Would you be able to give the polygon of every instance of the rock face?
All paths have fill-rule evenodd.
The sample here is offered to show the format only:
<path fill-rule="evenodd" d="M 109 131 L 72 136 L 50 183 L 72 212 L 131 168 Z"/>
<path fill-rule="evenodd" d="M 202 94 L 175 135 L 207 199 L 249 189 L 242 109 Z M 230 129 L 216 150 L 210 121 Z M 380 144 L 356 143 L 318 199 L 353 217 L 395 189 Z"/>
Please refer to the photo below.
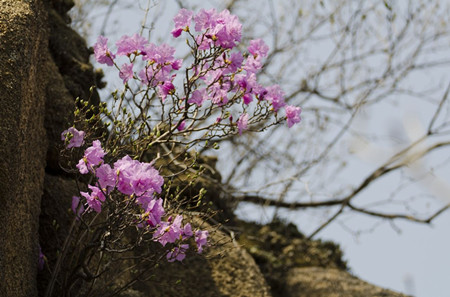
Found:
<path fill-rule="evenodd" d="M 47 144 L 44 123 L 45 94 L 41 74 L 43 62 L 42 53 L 46 53 L 48 33 L 45 29 L 46 14 L 41 0 L 22 1 L 0 0 L 0 193 L 0 236 L 1 240 L 0 255 L 0 296 L 17 297 L 37 296 L 36 279 L 38 259 L 38 221 L 43 182 Z"/>
<path fill-rule="evenodd" d="M 357 278 L 346 272 L 331 268 L 309 267 L 291 269 L 287 274 L 285 292 L 285 297 L 346 297 L 350 296 L 355 297 L 407 297 L 404 295 L 372 285 Z"/>
<path fill-rule="evenodd" d="M 348 273 L 346 262 L 342 260 L 343 256 L 339 246 L 331 242 L 308 239 L 298 231 L 296 225 L 276 221 L 262 226 L 257 224 L 241 222 L 237 224 L 243 229 L 239 241 L 250 253 L 256 261 L 271 288 L 271 293 L 273 297 L 364 297 L 399 297 L 406 296 L 367 283 L 355 277 Z"/>
<path fill-rule="evenodd" d="M 38 233 L 41 198 L 44 186 L 44 176 L 46 171 L 56 174 L 62 174 L 59 164 L 59 152 L 57 148 L 60 141 L 60 133 L 68 126 L 74 107 L 74 97 L 87 95 L 95 101 L 99 101 L 95 92 L 91 95 L 88 90 L 95 82 L 93 68 L 89 63 L 89 52 L 83 39 L 66 25 L 64 14 L 74 4 L 69 0 L 62 1 L 38 0 L 0 0 L 0 201 L 2 206 L 0 210 L 0 279 L 0 296 L 24 296 L 28 297 L 37 296 L 36 281 L 39 247 Z"/>

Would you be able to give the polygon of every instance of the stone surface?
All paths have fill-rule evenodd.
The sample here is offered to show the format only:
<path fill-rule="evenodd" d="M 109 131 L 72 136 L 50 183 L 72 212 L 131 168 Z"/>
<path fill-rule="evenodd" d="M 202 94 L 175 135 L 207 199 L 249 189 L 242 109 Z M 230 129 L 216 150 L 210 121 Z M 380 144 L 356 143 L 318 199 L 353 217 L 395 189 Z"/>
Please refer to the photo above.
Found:
<path fill-rule="evenodd" d="M 45 99 L 41 74 L 42 68 L 42 54 L 47 48 L 48 33 L 45 29 L 46 14 L 42 1 L 22 1 L 0 0 L 0 190 L 0 236 L 1 240 L 0 255 L 0 296 L 17 297 L 31 297 L 37 295 L 36 282 L 38 255 L 38 222 L 45 164 L 45 157 L 47 146 L 44 127 Z"/>
<path fill-rule="evenodd" d="M 38 291 L 40 296 L 43 296 L 47 288 L 51 276 L 50 273 L 54 268 L 57 261 L 58 252 L 64 246 L 64 242 L 69 231 L 72 222 L 74 218 L 73 214 L 70 210 L 72 197 L 76 194 L 78 190 L 76 182 L 72 179 L 46 173 L 44 181 L 44 190 L 42 198 L 41 211 L 39 222 L 39 233 L 42 250 L 46 257 L 45 269 L 38 273 Z M 53 296 L 63 296 L 57 285 Z"/>
<path fill-rule="evenodd" d="M 286 275 L 286 279 L 284 296 L 289 297 L 376 297 L 407 297 L 405 295 L 375 286 L 359 279 L 353 276 L 347 272 L 331 268 L 309 267 L 303 267 L 301 268 L 292 268 Z"/>

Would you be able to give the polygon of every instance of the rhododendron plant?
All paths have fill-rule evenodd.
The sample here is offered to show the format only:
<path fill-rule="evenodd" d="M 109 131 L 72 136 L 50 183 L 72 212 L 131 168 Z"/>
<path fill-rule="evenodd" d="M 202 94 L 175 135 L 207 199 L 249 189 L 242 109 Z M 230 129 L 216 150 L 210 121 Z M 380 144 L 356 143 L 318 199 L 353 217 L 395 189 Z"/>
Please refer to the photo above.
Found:
<path fill-rule="evenodd" d="M 76 238 L 91 238 L 87 250 L 79 250 L 80 263 L 73 264 L 76 268 L 90 261 L 98 261 L 98 267 L 102 266 L 102 258 L 94 255 L 106 252 L 111 254 L 134 250 L 144 241 L 158 243 L 165 259 L 170 262 L 183 261 L 191 247 L 201 254 L 207 246 L 210 232 L 201 228 L 192 217 L 201 215 L 202 211 L 191 212 L 192 204 L 201 205 L 204 189 L 196 195 L 182 193 L 204 172 L 197 162 L 196 148 L 203 147 L 219 148 L 215 140 L 234 135 L 260 131 L 286 120 L 289 128 L 300 121 L 301 108 L 286 105 L 283 92 L 278 85 L 264 86 L 258 82 L 257 75 L 261 70 L 269 49 L 262 39 L 251 40 L 246 52 L 239 51 L 237 47 L 242 37 L 242 26 L 237 18 L 228 11 L 200 10 L 197 14 L 182 8 L 174 19 L 174 28 L 171 33 L 174 38 L 186 37 L 192 56 L 184 61 L 178 58 L 175 49 L 167 44 L 156 45 L 139 34 L 122 36 L 115 44 L 116 49 L 108 47 L 108 38 L 99 36 L 94 46 L 94 57 L 98 63 L 111 66 L 123 83 L 123 89 L 113 92 L 109 103 L 100 103 L 98 109 L 90 108 L 88 102 L 81 100 L 77 102 L 80 106 L 75 113 L 76 125 L 83 125 L 87 130 L 80 131 L 72 127 L 62 133 L 61 137 L 74 160 L 74 166 L 69 171 L 79 176 L 79 191 L 74 194 L 71 207 L 76 227 Z M 182 187 L 173 185 L 182 174 L 189 174 L 184 179 L 187 184 Z M 134 229 L 135 237 L 131 238 L 124 230 Z M 286 117 L 279 116 L 282 108 Z"/>

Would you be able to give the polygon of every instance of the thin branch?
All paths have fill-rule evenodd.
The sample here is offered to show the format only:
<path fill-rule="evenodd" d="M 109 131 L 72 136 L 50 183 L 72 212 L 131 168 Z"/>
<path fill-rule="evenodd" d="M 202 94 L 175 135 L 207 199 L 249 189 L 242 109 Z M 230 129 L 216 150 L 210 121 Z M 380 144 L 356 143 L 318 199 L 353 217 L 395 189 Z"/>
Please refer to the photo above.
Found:
<path fill-rule="evenodd" d="M 243 195 L 241 196 L 233 197 L 238 201 L 243 202 L 247 202 L 267 206 L 273 206 L 287 208 L 291 209 L 302 208 L 325 207 L 343 204 L 347 199 L 336 199 L 314 202 L 286 202 L 279 200 L 274 200 L 274 198 L 264 197 L 256 195 Z"/>
<path fill-rule="evenodd" d="M 450 203 L 440 209 L 430 216 L 428 218 L 422 219 L 415 216 L 408 215 L 402 214 L 397 214 L 393 213 L 391 214 L 373 211 L 357 207 L 356 207 L 350 203 L 346 205 L 351 209 L 357 212 L 372 216 L 391 220 L 396 219 L 402 219 L 415 222 L 420 223 L 430 224 L 435 218 L 441 214 L 450 207 Z"/>
<path fill-rule="evenodd" d="M 432 130 L 434 124 L 445 102 L 448 98 L 448 97 L 450 90 L 450 83 L 449 83 L 445 92 L 433 116 L 433 117 L 430 122 L 427 130 L 429 135 L 433 133 Z"/>

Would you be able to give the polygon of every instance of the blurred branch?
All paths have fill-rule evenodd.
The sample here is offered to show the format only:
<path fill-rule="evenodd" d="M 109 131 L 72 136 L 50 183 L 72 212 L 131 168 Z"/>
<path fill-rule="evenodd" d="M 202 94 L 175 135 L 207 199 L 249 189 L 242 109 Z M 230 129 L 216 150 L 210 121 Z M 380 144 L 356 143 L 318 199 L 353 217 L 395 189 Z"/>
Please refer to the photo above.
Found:
<path fill-rule="evenodd" d="M 397 219 L 402 219 L 419 223 L 429 224 L 437 217 L 450 207 L 450 203 L 440 209 L 430 216 L 425 219 L 422 219 L 414 216 L 402 214 L 389 214 L 380 212 L 372 211 L 362 208 L 355 207 L 355 206 L 348 202 L 347 206 L 354 211 L 362 213 L 368 215 L 380 218 L 392 220 Z"/>

